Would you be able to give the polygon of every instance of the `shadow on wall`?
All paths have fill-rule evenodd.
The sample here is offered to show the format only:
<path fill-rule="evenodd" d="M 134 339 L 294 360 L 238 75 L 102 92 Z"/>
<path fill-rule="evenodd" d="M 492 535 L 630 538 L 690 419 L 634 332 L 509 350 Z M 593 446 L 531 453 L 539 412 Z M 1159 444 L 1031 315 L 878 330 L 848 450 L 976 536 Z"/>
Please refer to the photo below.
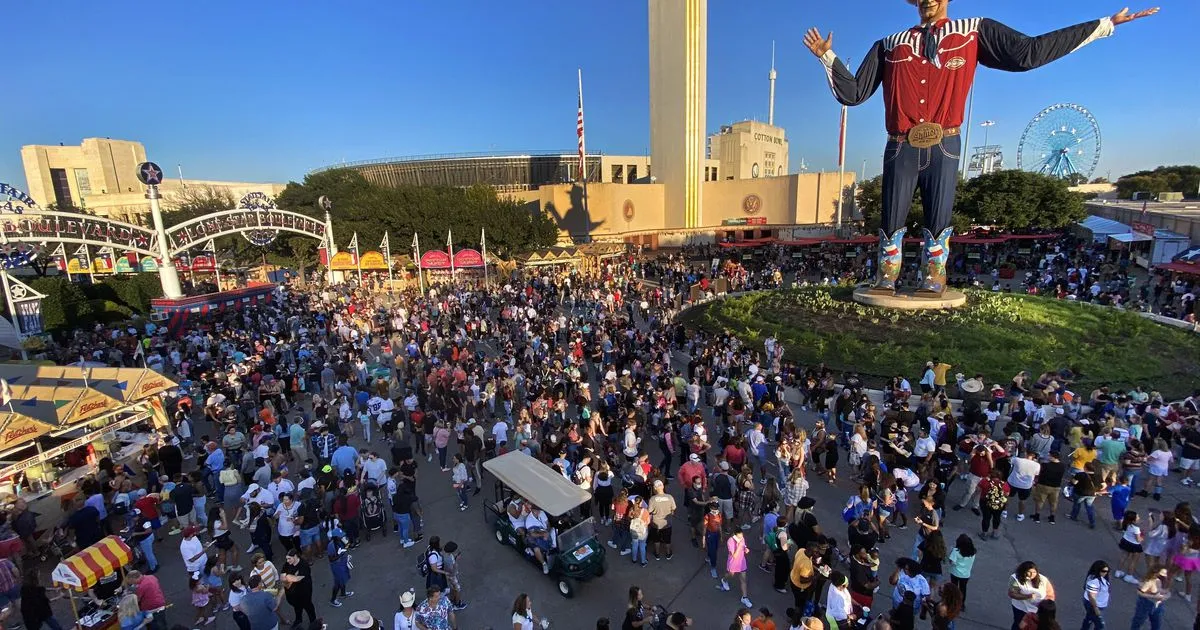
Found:
<path fill-rule="evenodd" d="M 575 244 L 591 242 L 591 234 L 594 230 L 603 225 L 605 221 L 593 222 L 589 213 L 585 208 L 583 190 L 582 185 L 573 185 L 569 193 L 570 205 L 565 212 L 560 211 L 553 202 L 547 203 L 543 209 L 555 222 L 559 230 L 568 234 Z"/>

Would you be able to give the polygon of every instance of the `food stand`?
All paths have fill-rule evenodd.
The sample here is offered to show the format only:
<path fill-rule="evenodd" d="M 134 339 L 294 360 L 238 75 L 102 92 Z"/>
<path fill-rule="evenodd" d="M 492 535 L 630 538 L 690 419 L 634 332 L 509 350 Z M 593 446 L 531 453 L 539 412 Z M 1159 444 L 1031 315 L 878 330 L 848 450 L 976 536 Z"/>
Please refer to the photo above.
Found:
<path fill-rule="evenodd" d="M 123 540 L 116 536 L 109 536 L 61 561 L 52 572 L 52 583 L 66 588 L 73 613 L 80 630 L 106 630 L 119 627 L 117 608 L 120 597 L 115 593 L 98 605 L 89 600 L 81 609 L 77 606 L 74 595 L 85 593 L 107 578 L 114 576 L 124 579 L 124 567 L 132 563 L 133 554 Z"/>
<path fill-rule="evenodd" d="M 146 368 L 98 368 L 15 364 L 0 366 L 0 378 L 9 383 L 9 400 L 0 410 L 0 481 L 0 494 L 20 494 L 27 499 L 35 499 L 65 486 L 93 471 L 96 460 L 106 455 L 117 461 L 137 452 L 151 436 L 130 434 L 121 430 L 147 420 L 160 430 L 167 425 L 167 416 L 159 393 L 178 386 L 171 379 Z"/>

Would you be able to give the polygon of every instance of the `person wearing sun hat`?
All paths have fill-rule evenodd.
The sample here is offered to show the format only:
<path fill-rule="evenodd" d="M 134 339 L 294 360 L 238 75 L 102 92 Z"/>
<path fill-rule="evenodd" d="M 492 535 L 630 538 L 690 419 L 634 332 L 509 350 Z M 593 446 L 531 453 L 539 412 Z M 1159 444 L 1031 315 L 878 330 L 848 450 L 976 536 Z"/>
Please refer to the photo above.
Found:
<path fill-rule="evenodd" d="M 382 625 L 373 616 L 368 610 L 360 610 L 351 614 L 349 618 L 349 623 L 352 628 L 363 630 L 382 630 Z"/>
<path fill-rule="evenodd" d="M 396 612 L 394 616 L 394 630 L 417 630 L 417 622 L 415 606 L 415 595 L 414 591 L 410 589 L 401 593 L 399 597 L 401 609 Z"/>
<path fill-rule="evenodd" d="M 1098 39 L 1112 35 L 1115 26 L 1157 13 L 1157 8 L 1130 14 L 1126 8 L 1115 14 L 1031 38 L 989 18 L 948 19 L 949 0 L 907 0 L 917 9 L 919 24 L 877 40 L 854 73 L 832 49 L 832 32 L 823 37 L 816 27 L 808 30 L 803 43 L 821 61 L 835 98 L 846 107 L 865 103 L 882 85 L 888 138 L 883 161 L 883 204 L 876 277 L 870 292 L 886 295 L 894 295 L 902 264 L 905 226 L 914 189 L 920 188 L 925 208 L 921 268 L 922 281 L 916 292 L 916 297 L 940 298 L 947 285 L 947 263 L 950 251 L 951 221 L 963 145 L 960 135 L 967 100 L 978 65 L 1011 72 L 1031 70 L 1062 57 Z"/>

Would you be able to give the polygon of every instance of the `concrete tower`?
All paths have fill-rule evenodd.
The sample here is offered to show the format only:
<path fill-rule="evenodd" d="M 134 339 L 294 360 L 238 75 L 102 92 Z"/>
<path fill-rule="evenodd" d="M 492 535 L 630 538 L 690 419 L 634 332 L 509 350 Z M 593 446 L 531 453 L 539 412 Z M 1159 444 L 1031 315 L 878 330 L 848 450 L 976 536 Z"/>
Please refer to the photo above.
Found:
<path fill-rule="evenodd" d="M 772 42 L 771 67 L 769 74 L 769 100 L 768 125 L 775 125 L 773 120 L 774 114 L 775 88 L 775 83 L 777 76 L 774 64 L 775 58 L 775 41 Z"/>
<path fill-rule="evenodd" d="M 665 228 L 688 228 L 701 226 L 702 187 L 705 152 L 707 0 L 649 0 L 650 119 L 652 174 L 658 182 L 664 184 Z"/>

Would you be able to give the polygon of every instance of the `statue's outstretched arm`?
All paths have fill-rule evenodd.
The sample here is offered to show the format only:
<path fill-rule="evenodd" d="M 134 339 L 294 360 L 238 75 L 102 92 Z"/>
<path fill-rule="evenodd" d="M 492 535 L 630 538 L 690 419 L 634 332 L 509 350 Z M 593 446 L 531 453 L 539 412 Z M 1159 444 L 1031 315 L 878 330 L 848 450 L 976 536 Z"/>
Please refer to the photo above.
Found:
<path fill-rule="evenodd" d="M 1105 17 L 1036 36 L 1028 36 L 999 22 L 986 18 L 981 20 L 978 28 L 979 40 L 979 63 L 988 67 L 1011 72 L 1024 72 L 1050 63 L 1098 39 L 1110 36 L 1115 30 L 1113 19 Z"/>
<path fill-rule="evenodd" d="M 824 53 L 820 59 L 825 68 L 830 85 L 836 99 L 843 105 L 854 106 L 862 103 L 869 99 L 882 83 L 882 42 L 877 41 L 864 58 L 856 73 L 852 74 L 843 61 L 831 50 Z"/>

